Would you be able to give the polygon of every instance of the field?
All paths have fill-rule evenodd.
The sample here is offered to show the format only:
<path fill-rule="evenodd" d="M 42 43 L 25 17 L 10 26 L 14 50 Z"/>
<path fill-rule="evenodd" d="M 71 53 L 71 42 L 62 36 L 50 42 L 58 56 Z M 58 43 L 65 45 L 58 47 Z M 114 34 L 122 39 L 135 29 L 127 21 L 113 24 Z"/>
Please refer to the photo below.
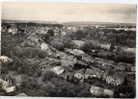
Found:
<path fill-rule="evenodd" d="M 36 96 L 59 97 L 114 97 L 135 98 L 135 58 L 136 36 L 136 31 L 130 29 L 135 26 L 128 24 L 87 24 L 57 24 L 23 23 L 10 23 L 2 22 L 1 48 L 1 54 L 10 57 L 14 61 L 11 63 L 2 65 L 2 78 L 10 80 L 12 85 L 16 86 L 16 90 L 10 93 L 8 93 L 1 91 L 0 92 L 1 95 L 6 95 L 19 96 L 22 94 L 28 96 Z"/>

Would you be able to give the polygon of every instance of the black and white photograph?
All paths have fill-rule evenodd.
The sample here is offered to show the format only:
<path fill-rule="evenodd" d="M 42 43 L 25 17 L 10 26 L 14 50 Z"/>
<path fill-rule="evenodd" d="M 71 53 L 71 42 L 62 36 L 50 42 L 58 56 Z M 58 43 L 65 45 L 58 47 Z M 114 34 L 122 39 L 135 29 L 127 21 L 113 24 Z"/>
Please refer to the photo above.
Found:
<path fill-rule="evenodd" d="M 32 97 L 73 97 L 106 98 L 136 98 L 136 28 L 137 6 L 136 4 L 132 4 L 102 3 L 61 2 L 19 2 L 1 2 L 1 41 L 0 70 L 0 96 Z"/>

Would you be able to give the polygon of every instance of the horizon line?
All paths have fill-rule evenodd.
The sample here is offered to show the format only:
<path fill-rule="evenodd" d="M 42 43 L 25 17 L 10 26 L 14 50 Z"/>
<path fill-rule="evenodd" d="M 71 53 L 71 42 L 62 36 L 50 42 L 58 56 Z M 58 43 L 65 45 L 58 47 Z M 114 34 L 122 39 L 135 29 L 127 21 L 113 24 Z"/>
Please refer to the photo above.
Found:
<path fill-rule="evenodd" d="M 19 19 L 1 19 L 1 21 L 5 21 L 3 20 L 8 21 L 20 21 L 33 22 L 35 23 L 40 22 L 54 22 L 60 24 L 65 23 L 76 22 L 80 22 L 84 23 L 85 22 L 89 22 L 102 23 L 119 23 L 117 24 L 121 23 L 132 24 L 136 24 L 136 22 L 110 22 L 100 21 L 102 22 L 96 21 L 70 21 L 60 22 L 53 20 L 54 21 L 42 20 L 33 20 Z"/>

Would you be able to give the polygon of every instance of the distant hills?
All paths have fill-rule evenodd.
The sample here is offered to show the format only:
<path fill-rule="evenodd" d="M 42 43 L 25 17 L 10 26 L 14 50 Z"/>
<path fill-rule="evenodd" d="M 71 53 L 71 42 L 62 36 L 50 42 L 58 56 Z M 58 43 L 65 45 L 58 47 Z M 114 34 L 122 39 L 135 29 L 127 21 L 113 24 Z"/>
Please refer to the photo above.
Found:
<path fill-rule="evenodd" d="M 131 25 L 137 25 L 134 23 L 120 23 L 106 22 L 76 22 L 78 21 L 74 22 L 65 22 L 61 23 L 54 21 L 46 21 L 32 20 L 34 21 L 30 20 L 32 21 L 24 20 L 5 20 L 5 19 L 1 21 L 4 23 L 32 23 L 45 24 L 58 24 L 71 25 L 99 25 L 97 24 L 104 25 L 108 25 L 119 24 L 126 25 L 124 24 L 128 25 L 126 24 Z"/>
<path fill-rule="evenodd" d="M 38 20 L 33 21 L 23 20 L 5 20 L 5 19 L 1 21 L 4 23 L 33 23 L 46 24 L 60 24 L 60 23 L 53 21 L 36 21 Z"/>
<path fill-rule="evenodd" d="M 103 25 L 107 25 L 118 24 L 122 24 L 123 25 L 124 24 L 135 25 L 134 23 L 120 23 L 106 22 L 67 22 L 62 24 L 69 25 L 99 25 L 97 24 Z"/>

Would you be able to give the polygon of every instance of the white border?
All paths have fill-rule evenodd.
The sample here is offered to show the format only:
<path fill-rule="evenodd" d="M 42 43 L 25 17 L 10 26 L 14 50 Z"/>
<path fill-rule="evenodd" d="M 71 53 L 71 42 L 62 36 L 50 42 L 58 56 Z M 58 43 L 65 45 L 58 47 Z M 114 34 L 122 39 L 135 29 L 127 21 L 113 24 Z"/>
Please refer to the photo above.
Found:
<path fill-rule="evenodd" d="M 137 0 L 0 0 L 2 2 L 6 2 L 4 1 L 8 2 L 6 1 L 13 2 L 18 2 L 16 1 L 21 2 L 73 2 L 86 3 L 120 3 L 125 4 L 123 3 L 128 4 L 136 4 L 137 2 Z"/>
<path fill-rule="evenodd" d="M 138 16 L 138 0 L 19 0 L 21 1 L 17 0 L 0 0 L 0 2 L 18 2 L 16 1 L 21 2 L 71 2 L 76 3 L 74 2 L 79 3 L 113 3 L 118 4 L 116 3 L 123 4 L 137 4 L 137 16 Z M 138 68 L 138 48 L 137 50 L 138 46 L 138 17 L 137 17 L 136 28 L 136 82 L 138 82 L 138 76 L 137 78 L 138 74 L 137 72 Z M 21 97 L 11 96 L 13 97 L 7 96 L 0 96 L 0 99 L 11 99 L 9 98 L 20 99 L 18 98 L 23 99 L 30 99 L 34 98 L 32 99 L 36 98 L 35 99 L 39 98 L 43 99 L 41 98 L 45 99 L 43 98 L 50 99 L 54 97 Z M 136 99 L 137 99 L 138 91 L 138 87 L 136 83 Z M 61 98 L 61 97 L 55 97 L 55 99 L 61 99 Z M 80 98 L 82 99 L 86 99 L 87 98 Z M 73 98 L 76 99 L 80 99 L 78 98 Z M 93 98 L 89 98 L 87 99 L 92 99 Z M 67 98 L 70 99 L 72 98 Z M 0 6 L 1 8 L 1 4 Z M 1 14 L 0 15 L 1 18 Z M 1 24 L 1 20 L 0 22 Z M 63 99 L 63 98 L 62 96 L 62 99 Z M 93 99 L 95 99 L 94 97 Z M 1 10 L 0 12 L 1 13 Z"/>

